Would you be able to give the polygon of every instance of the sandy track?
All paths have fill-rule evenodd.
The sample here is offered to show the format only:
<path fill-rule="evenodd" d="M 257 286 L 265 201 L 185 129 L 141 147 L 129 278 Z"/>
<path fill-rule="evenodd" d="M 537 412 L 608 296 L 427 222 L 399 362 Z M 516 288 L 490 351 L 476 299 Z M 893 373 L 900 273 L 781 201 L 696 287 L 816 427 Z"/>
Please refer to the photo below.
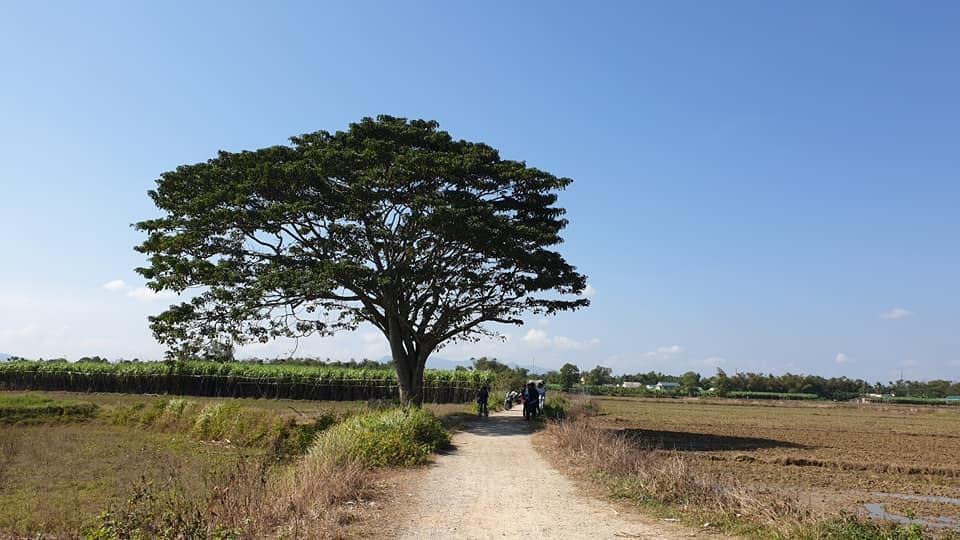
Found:
<path fill-rule="evenodd" d="M 409 506 L 401 525 L 400 537 L 408 539 L 447 538 L 467 539 L 496 538 L 671 538 L 698 536 L 697 532 L 657 522 L 653 519 L 619 513 L 610 504 L 580 495 L 572 482 L 550 466 L 533 448 L 529 426 L 523 421 L 519 407 L 475 422 L 453 438 L 454 450 L 439 457 L 409 493 Z M 535 489 L 539 495 L 535 500 L 524 495 Z"/>

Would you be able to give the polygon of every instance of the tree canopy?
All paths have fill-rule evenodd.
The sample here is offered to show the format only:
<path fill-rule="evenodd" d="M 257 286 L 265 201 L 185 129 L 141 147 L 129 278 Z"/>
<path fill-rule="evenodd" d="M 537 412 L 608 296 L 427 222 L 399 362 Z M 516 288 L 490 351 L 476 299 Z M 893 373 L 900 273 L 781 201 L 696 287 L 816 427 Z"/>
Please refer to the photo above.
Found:
<path fill-rule="evenodd" d="M 561 368 L 559 373 L 562 387 L 565 390 L 569 390 L 575 385 L 580 383 L 581 375 L 578 366 L 570 363 L 566 363 Z"/>
<path fill-rule="evenodd" d="M 220 152 L 216 158 L 163 173 L 149 195 L 164 215 L 135 224 L 148 238 L 136 249 L 149 256 L 149 265 L 138 269 L 153 290 L 194 291 L 192 298 L 150 318 L 153 334 L 175 354 L 196 354 L 217 339 L 241 343 L 349 330 L 366 321 L 381 331 L 389 342 L 404 400 L 419 403 L 423 369 L 429 355 L 447 342 L 496 335 L 489 323 L 522 324 L 523 314 L 548 314 L 587 306 L 585 278 L 554 249 L 567 222 L 556 195 L 573 181 L 499 156 L 498 151 L 485 144 L 454 139 L 435 122 L 382 116 L 363 119 L 342 132 L 319 131 L 291 138 L 292 144 L 240 152 Z"/>

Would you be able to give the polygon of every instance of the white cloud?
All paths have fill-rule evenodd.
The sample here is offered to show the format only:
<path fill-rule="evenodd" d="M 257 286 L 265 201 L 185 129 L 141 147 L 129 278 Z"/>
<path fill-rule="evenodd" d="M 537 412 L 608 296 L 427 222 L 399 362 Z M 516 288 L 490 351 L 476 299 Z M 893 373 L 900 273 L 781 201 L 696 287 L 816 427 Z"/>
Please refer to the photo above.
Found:
<path fill-rule="evenodd" d="M 548 344 L 549 340 L 545 331 L 537 329 L 531 329 L 524 335 L 523 340 L 525 342 L 535 346 L 544 346 Z"/>
<path fill-rule="evenodd" d="M 600 340 L 598 338 L 594 338 L 584 341 L 575 340 L 566 336 L 559 335 L 550 337 L 544 330 L 536 329 L 531 329 L 523 337 L 524 342 L 536 348 L 550 348 L 561 351 L 580 350 L 599 344 Z"/>
<path fill-rule="evenodd" d="M 847 355 L 841 352 L 836 355 L 834 360 L 836 364 L 840 364 L 841 365 L 846 364 L 852 361 Z"/>
<path fill-rule="evenodd" d="M 593 296 L 597 293 L 597 289 L 588 283 L 582 292 L 581 292 L 580 296 L 589 298 Z"/>
<path fill-rule="evenodd" d="M 145 286 L 139 287 L 133 287 L 121 279 L 116 279 L 103 284 L 100 288 L 113 292 L 125 291 L 125 296 L 141 301 L 146 302 L 176 298 L 178 295 L 171 291 L 165 290 L 157 292 Z"/>
<path fill-rule="evenodd" d="M 880 314 L 880 318 L 890 320 L 895 320 L 909 318 L 914 316 L 913 312 L 907 309 L 899 307 L 893 308 Z"/>
<path fill-rule="evenodd" d="M 142 301 L 152 301 L 175 298 L 177 296 L 174 292 L 166 290 L 157 292 L 147 287 L 131 288 L 126 294 L 129 297 Z"/>
<path fill-rule="evenodd" d="M 124 281 L 120 279 L 116 279 L 108 282 L 102 285 L 101 287 L 106 290 L 113 291 L 117 291 L 126 289 L 127 285 Z"/>
<path fill-rule="evenodd" d="M 657 348 L 656 353 L 661 354 L 668 354 L 666 355 L 676 354 L 684 352 L 684 348 L 678 345 L 673 345 L 671 346 L 662 346 Z"/>

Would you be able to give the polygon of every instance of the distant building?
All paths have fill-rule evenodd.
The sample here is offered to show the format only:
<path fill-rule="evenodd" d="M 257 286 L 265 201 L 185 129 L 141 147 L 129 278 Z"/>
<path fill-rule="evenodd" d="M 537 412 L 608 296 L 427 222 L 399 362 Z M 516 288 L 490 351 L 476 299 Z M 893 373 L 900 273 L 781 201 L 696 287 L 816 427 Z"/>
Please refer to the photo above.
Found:
<path fill-rule="evenodd" d="M 960 395 L 950 395 L 952 396 L 947 396 L 945 399 L 948 401 L 960 401 Z"/>
<path fill-rule="evenodd" d="M 641 388 L 645 387 L 644 383 L 632 381 L 624 381 L 621 386 L 624 388 Z"/>
<path fill-rule="evenodd" d="M 645 387 L 649 390 L 662 391 L 668 391 L 678 389 L 681 385 L 675 382 L 659 382 L 653 385 L 648 385 Z"/>

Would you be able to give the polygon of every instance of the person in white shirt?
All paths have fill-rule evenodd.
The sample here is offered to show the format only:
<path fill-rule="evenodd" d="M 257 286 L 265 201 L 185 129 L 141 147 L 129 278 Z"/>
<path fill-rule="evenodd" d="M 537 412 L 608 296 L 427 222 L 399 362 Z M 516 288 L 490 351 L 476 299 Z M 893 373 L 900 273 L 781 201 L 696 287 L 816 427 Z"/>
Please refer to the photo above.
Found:
<path fill-rule="evenodd" d="M 537 389 L 539 396 L 538 408 L 542 414 L 545 404 L 546 387 L 545 383 L 542 381 L 538 383 Z"/>

